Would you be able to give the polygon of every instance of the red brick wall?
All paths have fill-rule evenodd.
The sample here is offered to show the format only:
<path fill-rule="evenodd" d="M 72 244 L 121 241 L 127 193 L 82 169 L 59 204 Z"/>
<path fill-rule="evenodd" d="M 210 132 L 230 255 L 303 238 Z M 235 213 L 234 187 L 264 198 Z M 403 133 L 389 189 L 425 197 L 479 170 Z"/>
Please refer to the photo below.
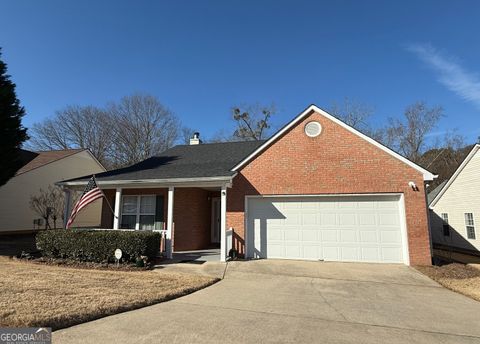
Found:
<path fill-rule="evenodd" d="M 395 158 L 318 113 L 312 113 L 291 129 L 242 169 L 233 181 L 233 187 L 227 191 L 227 227 L 233 227 L 238 238 L 236 247 L 240 249 L 240 253 L 244 254 L 244 209 L 245 195 L 270 194 L 337 194 L 360 193 L 404 193 L 410 260 L 412 265 L 429 265 L 431 261 L 424 184 L 422 174 Z M 322 134 L 312 139 L 304 134 L 304 125 L 314 119 L 322 124 Z M 421 190 L 414 192 L 408 185 L 408 181 L 414 181 Z"/>
<path fill-rule="evenodd" d="M 197 188 L 176 188 L 174 194 L 174 221 L 175 225 L 174 240 L 174 251 L 205 249 L 210 245 L 211 231 L 210 222 L 211 224 L 211 207 L 210 192 L 206 190 Z"/>

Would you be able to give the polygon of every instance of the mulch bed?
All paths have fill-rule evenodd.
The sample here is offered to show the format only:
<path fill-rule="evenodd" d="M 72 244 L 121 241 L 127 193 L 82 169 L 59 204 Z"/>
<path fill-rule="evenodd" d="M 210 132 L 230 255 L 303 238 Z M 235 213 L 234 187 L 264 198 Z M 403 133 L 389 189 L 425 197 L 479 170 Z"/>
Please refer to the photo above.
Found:
<path fill-rule="evenodd" d="M 480 302 L 480 269 L 468 265 L 457 263 L 451 263 L 440 266 L 420 266 L 414 267 L 419 271 L 445 287 L 449 289 L 467 296 Z"/>
<path fill-rule="evenodd" d="M 14 258 L 13 259 L 18 261 L 52 266 L 67 267 L 79 269 L 107 270 L 120 271 L 142 271 L 149 270 L 153 269 L 153 264 L 148 264 L 143 267 L 139 267 L 132 263 L 121 263 L 123 264 L 107 263 L 83 262 L 73 260 L 65 259 L 58 259 L 39 257 L 41 258 L 26 259 Z"/>

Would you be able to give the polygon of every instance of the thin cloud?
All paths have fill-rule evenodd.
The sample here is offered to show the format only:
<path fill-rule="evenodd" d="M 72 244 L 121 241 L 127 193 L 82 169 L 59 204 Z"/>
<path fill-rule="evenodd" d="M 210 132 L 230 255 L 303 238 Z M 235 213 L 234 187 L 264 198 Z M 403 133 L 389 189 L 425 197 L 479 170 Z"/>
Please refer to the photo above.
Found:
<path fill-rule="evenodd" d="M 407 50 L 413 53 L 430 67 L 437 72 L 438 81 L 463 99 L 472 103 L 480 110 L 480 78 L 474 73 L 468 71 L 457 62 L 429 44 L 414 44 L 408 46 Z"/>

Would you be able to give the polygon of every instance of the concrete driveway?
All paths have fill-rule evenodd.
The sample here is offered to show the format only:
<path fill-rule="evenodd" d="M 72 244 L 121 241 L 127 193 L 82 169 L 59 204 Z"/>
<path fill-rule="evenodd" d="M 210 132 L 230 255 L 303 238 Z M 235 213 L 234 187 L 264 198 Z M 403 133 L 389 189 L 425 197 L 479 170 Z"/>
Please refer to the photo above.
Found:
<path fill-rule="evenodd" d="M 413 269 L 402 265 L 362 264 L 262 260 L 229 263 L 222 281 L 201 291 L 172 301 L 109 317 L 55 332 L 53 338 L 55 343 L 275 343 L 283 342 L 294 343 L 406 343 L 480 343 L 480 329 L 478 322 L 480 311 L 480 303 L 445 289 Z"/>

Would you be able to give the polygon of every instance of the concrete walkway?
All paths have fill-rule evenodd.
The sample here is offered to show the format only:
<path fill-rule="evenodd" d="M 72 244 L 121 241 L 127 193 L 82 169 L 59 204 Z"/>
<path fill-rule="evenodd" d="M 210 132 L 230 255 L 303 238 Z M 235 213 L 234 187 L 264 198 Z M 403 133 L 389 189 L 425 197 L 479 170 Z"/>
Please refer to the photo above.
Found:
<path fill-rule="evenodd" d="M 263 260 L 246 262 L 233 262 L 228 264 L 224 280 L 208 288 L 172 301 L 109 317 L 55 332 L 53 338 L 53 343 L 286 343 L 406 343 L 480 343 L 480 328 L 477 324 L 480 311 L 480 303 L 441 287 L 413 269 L 402 265 L 358 264 Z"/>

